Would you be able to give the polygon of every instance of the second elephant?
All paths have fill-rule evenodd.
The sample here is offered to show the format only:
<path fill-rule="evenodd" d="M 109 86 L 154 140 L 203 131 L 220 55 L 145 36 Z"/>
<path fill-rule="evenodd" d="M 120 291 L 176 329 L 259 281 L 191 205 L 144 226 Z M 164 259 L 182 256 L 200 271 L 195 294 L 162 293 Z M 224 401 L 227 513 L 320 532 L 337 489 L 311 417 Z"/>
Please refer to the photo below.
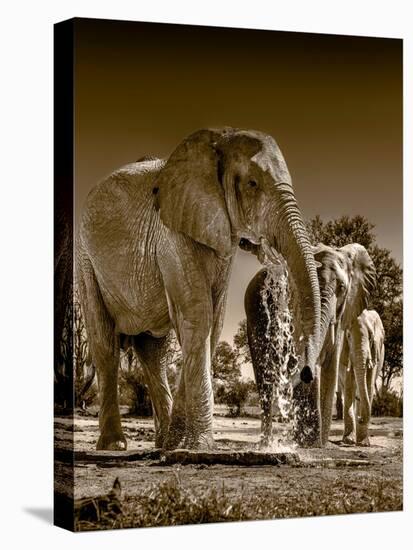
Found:
<path fill-rule="evenodd" d="M 309 385 L 303 385 L 299 380 L 295 383 L 294 395 L 296 418 L 296 431 L 295 438 L 300 445 L 326 445 L 330 429 L 333 403 L 340 357 L 343 347 L 345 331 L 349 330 L 357 318 L 367 306 L 370 295 L 376 284 L 376 273 L 372 260 L 364 247 L 355 243 L 338 248 L 334 248 L 321 244 L 313 248 L 314 256 L 318 266 L 317 273 L 320 287 L 321 303 L 320 351 L 318 361 L 320 368 L 320 376 Z M 286 354 L 292 353 L 288 334 L 282 336 L 287 349 L 282 355 L 275 353 L 271 340 L 272 334 L 268 327 L 275 322 L 273 308 L 278 308 L 277 315 L 281 314 L 285 315 L 286 306 L 282 303 L 272 305 L 270 300 L 270 306 L 263 304 L 263 296 L 269 293 L 267 273 L 267 268 L 257 273 L 251 281 L 245 295 L 245 306 L 247 321 L 247 331 L 253 366 L 263 411 L 263 442 L 268 443 L 272 436 L 271 404 L 273 396 L 273 385 L 279 377 L 279 373 L 288 366 Z M 294 315 L 294 335 L 295 347 L 300 346 L 301 331 L 299 319 Z M 278 267 L 272 270 L 274 281 L 285 273 L 285 268 Z M 285 302 L 285 296 L 276 299 Z M 320 417 L 322 426 L 317 425 Z"/>

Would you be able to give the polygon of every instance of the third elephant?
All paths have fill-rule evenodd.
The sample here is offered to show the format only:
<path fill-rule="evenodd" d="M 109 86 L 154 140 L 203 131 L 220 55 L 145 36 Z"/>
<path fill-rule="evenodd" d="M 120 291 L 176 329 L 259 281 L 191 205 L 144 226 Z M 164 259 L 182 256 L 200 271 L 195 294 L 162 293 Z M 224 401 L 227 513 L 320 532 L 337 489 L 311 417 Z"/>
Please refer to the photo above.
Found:
<path fill-rule="evenodd" d="M 383 366 L 384 358 L 384 339 L 385 335 L 383 325 L 379 315 L 375 310 L 364 310 L 361 315 L 357 317 L 348 331 L 347 331 L 340 360 L 339 375 L 339 383 L 344 400 L 344 432 L 343 439 L 344 443 L 366 446 L 370 444 L 368 435 L 372 403 L 376 379 Z"/>

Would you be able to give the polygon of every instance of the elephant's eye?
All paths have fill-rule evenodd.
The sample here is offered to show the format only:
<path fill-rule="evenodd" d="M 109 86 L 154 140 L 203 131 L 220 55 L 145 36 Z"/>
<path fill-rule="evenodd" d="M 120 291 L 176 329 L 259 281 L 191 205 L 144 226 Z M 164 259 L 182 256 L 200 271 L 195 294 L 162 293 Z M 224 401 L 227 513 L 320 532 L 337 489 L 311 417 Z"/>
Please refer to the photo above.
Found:
<path fill-rule="evenodd" d="M 250 180 L 249 179 L 248 184 L 251 187 L 255 187 L 257 186 L 257 182 L 254 180 Z"/>

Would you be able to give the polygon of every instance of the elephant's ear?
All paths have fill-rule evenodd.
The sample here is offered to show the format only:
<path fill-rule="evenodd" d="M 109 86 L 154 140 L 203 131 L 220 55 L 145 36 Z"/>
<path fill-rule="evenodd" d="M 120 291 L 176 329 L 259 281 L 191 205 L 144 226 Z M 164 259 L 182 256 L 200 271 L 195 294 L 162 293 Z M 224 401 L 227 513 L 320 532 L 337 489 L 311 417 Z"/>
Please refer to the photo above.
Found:
<path fill-rule="evenodd" d="M 200 130 L 191 135 L 179 145 L 171 155 L 156 180 L 154 192 L 157 192 L 157 201 L 160 211 L 160 216 L 164 224 L 172 230 L 184 233 L 196 241 L 212 248 L 221 256 L 229 256 L 231 249 L 231 226 L 223 190 L 220 180 L 220 170 L 219 155 L 216 149 L 216 143 L 227 131 Z"/>
<path fill-rule="evenodd" d="M 372 260 L 367 251 L 362 245 L 354 243 L 349 245 L 344 246 L 341 250 L 347 254 L 351 271 L 350 276 L 350 284 L 346 301 L 346 306 L 344 314 L 344 320 L 345 326 L 350 326 L 352 319 L 359 316 L 363 310 L 368 307 L 371 295 L 376 286 L 376 271 Z"/>

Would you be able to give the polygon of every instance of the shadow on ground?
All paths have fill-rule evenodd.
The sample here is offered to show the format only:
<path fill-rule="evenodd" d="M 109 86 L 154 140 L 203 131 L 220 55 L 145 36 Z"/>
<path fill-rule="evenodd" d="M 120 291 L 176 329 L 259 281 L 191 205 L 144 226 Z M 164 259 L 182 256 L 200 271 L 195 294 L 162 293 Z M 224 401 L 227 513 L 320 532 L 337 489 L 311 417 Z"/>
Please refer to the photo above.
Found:
<path fill-rule="evenodd" d="M 24 512 L 37 518 L 51 525 L 53 524 L 53 509 L 51 508 L 39 508 L 33 507 L 31 508 L 26 508 L 25 507 Z"/>

